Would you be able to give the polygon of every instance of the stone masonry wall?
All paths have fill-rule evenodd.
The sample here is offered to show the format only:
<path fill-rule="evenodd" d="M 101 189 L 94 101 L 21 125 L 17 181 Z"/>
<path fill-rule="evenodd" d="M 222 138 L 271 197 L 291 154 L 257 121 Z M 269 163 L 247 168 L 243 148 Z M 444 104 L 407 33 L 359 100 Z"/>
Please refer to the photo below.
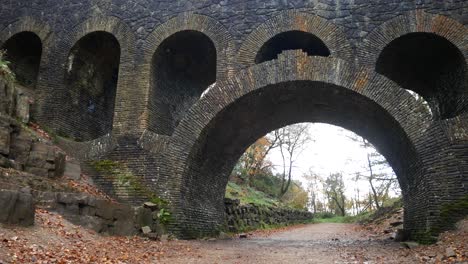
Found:
<path fill-rule="evenodd" d="M 230 232 L 241 232 L 247 230 L 262 228 L 268 225 L 287 225 L 304 222 L 312 219 L 313 215 L 311 212 L 293 209 L 272 207 L 250 204 L 241 206 L 239 200 L 234 200 L 225 198 L 225 211 L 224 230 Z"/>
<path fill-rule="evenodd" d="M 163 39 L 178 31 L 189 30 L 199 31 L 210 37 L 217 49 L 217 79 L 222 79 L 225 72 L 229 76 L 234 76 L 233 69 L 246 67 L 250 64 L 244 60 L 251 53 L 255 54 L 262 43 L 274 30 L 278 33 L 306 28 L 300 24 L 305 20 L 299 17 L 290 21 L 280 17 L 290 11 L 303 13 L 316 18 L 312 20 L 324 20 L 338 27 L 341 43 L 349 43 L 346 54 L 336 50 L 331 50 L 331 55 L 345 58 L 362 65 L 361 59 L 355 59 L 357 54 L 366 43 L 366 38 L 373 30 L 382 27 L 384 23 L 408 12 L 419 9 L 429 14 L 438 14 L 447 16 L 463 24 L 467 23 L 466 11 L 468 7 L 465 1 L 456 0 L 446 1 L 390 1 L 386 0 L 362 1 L 331 1 L 325 0 L 303 1 L 261 1 L 257 0 L 239 1 L 147 1 L 137 0 L 127 1 L 117 0 L 107 1 L 95 0 L 58 2 L 54 1 L 29 1 L 24 0 L 2 3 L 0 26 L 2 30 L 0 42 L 4 42 L 14 34 L 25 30 L 33 32 L 39 36 L 44 45 L 36 90 L 40 98 L 35 114 L 40 121 L 57 130 L 66 132 L 73 123 L 75 132 L 81 128 L 86 129 L 86 122 L 74 124 L 76 120 L 65 115 L 56 115 L 57 110 L 67 113 L 73 110 L 71 104 L 62 104 L 69 100 L 68 91 L 65 87 L 65 70 L 73 46 L 83 37 L 92 32 L 103 31 L 113 34 L 121 46 L 121 57 L 113 128 L 125 133 L 131 130 L 143 131 L 142 125 L 160 117 L 163 112 L 145 113 L 146 105 L 140 102 L 149 99 L 145 86 L 149 85 L 151 72 L 144 64 L 152 64 L 152 56 Z M 325 43 L 329 48 L 334 36 L 335 30 L 331 27 L 332 32 L 322 32 L 322 40 L 330 37 Z M 134 80 L 131 73 L 136 71 L 142 74 Z M 256 38 L 258 43 L 248 46 Z M 86 138 L 97 138 L 99 133 Z M 316 35 L 321 33 L 306 29 Z M 135 83 L 142 88 L 134 89 Z M 77 115 L 87 115 L 83 112 Z"/>
<path fill-rule="evenodd" d="M 360 131 L 384 153 L 397 173 L 405 201 L 405 226 L 414 233 L 430 231 L 441 218 L 439 212 L 443 207 L 457 202 L 467 194 L 467 142 L 468 104 L 466 59 L 468 52 L 466 46 L 468 3 L 462 0 L 434 1 L 355 0 L 267 1 L 255 0 L 237 1 L 231 0 L 181 1 L 109 0 L 20 0 L 0 2 L 0 46 L 19 32 L 32 32 L 40 38 L 43 47 L 34 95 L 33 117 L 43 126 L 56 131 L 79 133 L 87 129 L 88 122 L 76 122 L 84 111 L 74 113 L 70 105 L 65 75 L 73 46 L 90 33 L 105 32 L 112 34 L 120 45 L 120 57 L 115 95 L 105 102 L 115 107 L 108 117 L 108 125 L 103 133 L 90 133 L 80 147 L 81 156 L 93 160 L 97 157 L 121 161 L 130 160 L 128 168 L 172 204 L 177 222 L 173 229 L 180 233 L 191 230 L 209 232 L 222 222 L 224 189 L 227 179 L 223 173 L 230 170 L 229 162 L 235 163 L 235 148 L 252 142 L 251 137 L 269 132 L 258 120 L 268 120 L 271 128 L 297 121 L 323 121 Z M 152 100 L 156 98 L 176 103 L 193 91 L 186 91 L 161 98 L 153 79 L 158 74 L 154 54 L 173 34 L 196 31 L 208 37 L 216 49 L 216 78 L 214 87 L 199 99 L 195 97 L 174 115 L 153 107 Z M 389 59 L 408 48 L 408 36 L 414 36 L 409 41 L 415 50 L 438 50 L 422 56 L 456 54 L 456 59 L 442 62 L 455 66 L 455 72 L 439 78 L 442 83 L 431 97 L 441 100 L 435 106 L 453 106 L 454 112 L 433 116 L 404 89 L 421 91 L 410 86 L 412 79 L 421 79 L 419 75 L 411 75 L 397 85 L 390 72 L 377 70 L 379 62 L 384 64 L 382 69 L 403 69 Z M 330 57 L 311 57 L 292 54 L 254 66 L 256 54 L 264 45 L 277 36 L 292 31 L 300 31 L 311 34 L 324 44 L 329 51 Z M 219 116 L 248 93 L 260 95 L 266 87 L 277 87 L 292 82 L 291 91 L 283 96 L 263 97 L 264 102 L 274 105 L 259 113 L 257 104 L 248 105 L 246 117 L 264 115 L 251 122 L 257 127 L 242 130 L 243 121 L 218 120 L 229 125 L 206 136 Z M 315 88 L 327 85 L 338 89 L 325 89 L 322 95 L 310 99 L 327 98 L 325 102 L 286 103 L 297 90 L 299 81 L 309 81 Z M 194 61 L 188 56 L 172 56 L 178 45 L 168 45 L 163 57 L 175 58 L 174 68 L 179 71 Z M 415 66 L 419 71 L 428 65 L 437 70 L 441 63 L 416 59 Z M 167 121 L 176 125 L 162 134 L 157 126 L 172 115 L 178 117 Z M 4 145 L 11 137 L 12 126 L 8 122 L 1 131 Z M 298 112 L 314 105 L 307 117 L 299 120 Z M 280 122 L 268 112 L 277 110 L 285 122 Z M 102 176 L 96 175 L 96 182 L 109 185 Z M 104 187 L 117 196 L 125 191 Z M 450 84 L 454 77 L 459 88 L 456 92 Z M 389 55 L 382 63 L 381 56 L 386 48 Z M 290 115 L 280 110 L 293 105 Z M 348 96 L 339 99 L 340 91 L 349 91 Z M 226 147 L 217 149 L 218 142 L 226 142 Z M 78 145 L 68 142 L 71 149 Z M 35 151 L 31 145 L 26 151 Z M 223 168 L 223 160 L 229 160 Z M 427 49 L 418 49 L 425 44 Z"/>

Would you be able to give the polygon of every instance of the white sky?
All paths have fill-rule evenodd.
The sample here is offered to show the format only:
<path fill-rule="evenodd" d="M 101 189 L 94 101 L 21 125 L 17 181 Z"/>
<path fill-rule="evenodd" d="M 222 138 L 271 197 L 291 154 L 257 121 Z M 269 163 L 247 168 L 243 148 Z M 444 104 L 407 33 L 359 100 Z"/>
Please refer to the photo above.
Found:
<path fill-rule="evenodd" d="M 338 172 L 342 172 L 346 188 L 345 196 L 354 196 L 355 189 L 359 188 L 361 194 L 367 193 L 369 189 L 369 184 L 365 181 L 358 181 L 358 186 L 350 179 L 357 170 L 361 172 L 365 171 L 367 160 L 366 152 L 358 143 L 351 140 L 345 135 L 355 135 L 350 131 L 336 126 L 320 123 L 310 124 L 310 133 L 313 140 L 304 149 L 297 159 L 293 168 L 292 179 L 303 182 L 303 187 L 307 187 L 307 181 L 301 176 L 308 172 L 310 167 L 315 172 L 325 178 L 331 173 Z M 273 149 L 267 157 L 273 164 L 278 165 L 275 172 L 282 172 L 282 161 L 279 149 Z"/>

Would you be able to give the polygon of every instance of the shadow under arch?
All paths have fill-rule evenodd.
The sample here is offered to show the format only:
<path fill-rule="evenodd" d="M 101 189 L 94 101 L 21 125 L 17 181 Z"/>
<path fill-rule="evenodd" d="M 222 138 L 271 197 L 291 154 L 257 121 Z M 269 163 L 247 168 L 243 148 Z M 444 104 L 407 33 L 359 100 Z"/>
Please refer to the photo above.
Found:
<path fill-rule="evenodd" d="M 51 58 L 51 44 L 54 40 L 54 33 L 46 22 L 40 20 L 34 17 L 28 16 L 20 16 L 16 21 L 9 24 L 0 31 L 0 46 L 5 45 L 7 41 L 13 37 L 18 36 L 18 34 L 28 33 L 33 34 L 38 37 L 41 45 L 41 48 L 39 61 L 35 60 L 34 64 L 36 64 L 30 72 L 34 72 L 35 77 L 29 78 L 25 78 L 32 80 L 27 83 L 31 83 L 34 89 L 32 96 L 35 98 L 36 102 L 31 110 L 31 118 L 35 120 L 38 116 L 38 107 L 39 103 L 46 94 L 45 90 L 47 86 L 46 81 L 47 70 L 44 66 L 50 62 Z M 32 51 L 29 49 L 28 53 Z M 38 52 L 36 52 L 36 58 Z"/>
<path fill-rule="evenodd" d="M 436 119 L 446 119 L 454 117 L 465 111 L 468 104 L 468 93 L 467 66 L 463 55 L 458 48 L 446 39 L 433 33 L 409 33 L 398 38 L 390 42 L 381 52 L 376 63 L 375 71 L 395 81 L 403 88 L 408 89 L 420 94 L 427 101 Z"/>
<path fill-rule="evenodd" d="M 404 14 L 383 23 L 365 37 L 359 50 L 358 55 L 360 63 L 393 80 L 405 89 L 411 90 L 422 95 L 429 104 L 434 115 L 434 119 L 448 119 L 466 113 L 468 109 L 468 71 L 466 61 L 468 53 L 466 42 L 466 37 L 468 30 L 464 25 L 448 17 L 428 13 L 423 10 L 415 10 Z"/>
<path fill-rule="evenodd" d="M 134 65 L 135 37 L 130 27 L 117 17 L 109 16 L 101 16 L 99 17 L 91 17 L 86 19 L 72 29 L 66 37 L 59 40 L 55 44 L 54 49 L 55 55 L 53 64 L 49 65 L 51 75 L 58 76 L 55 80 L 42 89 L 43 99 L 37 104 L 38 120 L 39 123 L 48 127 L 60 135 L 67 136 L 73 129 L 72 115 L 67 112 L 69 105 L 63 102 L 70 102 L 69 94 L 66 83 L 66 77 L 70 59 L 70 53 L 76 44 L 88 35 L 97 32 L 111 35 L 119 45 L 120 49 L 120 56 L 118 62 L 118 70 L 119 74 L 115 94 L 115 108 L 111 109 L 113 117 L 110 131 L 90 135 L 79 140 L 84 141 L 96 139 L 108 133 L 114 134 L 123 131 L 128 134 L 131 129 L 126 129 L 127 125 L 132 128 L 136 126 L 127 124 L 138 120 L 134 118 L 127 118 L 132 112 L 129 110 L 137 99 L 134 100 L 132 90 Z M 128 123 L 124 120 L 130 120 Z"/>
<path fill-rule="evenodd" d="M 187 118 L 182 121 L 171 139 L 171 147 L 169 155 L 174 158 L 171 169 L 165 174 L 175 176 L 178 182 L 178 191 L 172 195 L 177 221 L 174 230 L 185 237 L 193 237 L 214 232 L 219 226 L 223 213 L 222 200 L 229 173 L 237 160 L 246 148 L 258 138 L 270 131 L 289 124 L 306 121 L 332 123 L 356 132 L 371 141 L 387 159 L 397 173 L 407 204 L 414 203 L 417 199 L 411 196 L 416 184 L 424 181 L 422 163 L 418 155 L 421 145 L 417 142 L 422 129 L 427 128 L 430 121 L 429 112 L 415 114 L 408 110 L 418 104 L 410 95 L 400 92 L 394 83 L 377 75 L 369 76 L 363 71 L 354 70 L 342 60 L 319 57 L 309 57 L 292 52 L 280 56 L 278 60 L 257 65 L 242 72 L 238 77 L 216 85 L 203 99 L 192 108 Z M 408 211 L 404 220 L 411 225 L 414 217 L 425 217 L 425 210 Z M 431 195 L 430 189 L 426 194 Z"/>
<path fill-rule="evenodd" d="M 211 39 L 205 34 L 201 32 L 193 30 L 184 30 L 173 34 L 164 40 L 158 47 L 153 56 L 152 62 L 151 81 L 151 88 L 149 94 L 149 110 L 153 113 L 148 123 L 148 129 L 156 133 L 169 136 L 173 133 L 174 129 L 195 101 L 197 101 L 205 90 L 216 81 L 217 53 L 215 46 Z"/>
<path fill-rule="evenodd" d="M 277 34 L 262 45 L 255 58 L 255 62 L 256 64 L 271 60 L 277 59 L 278 55 L 284 51 L 291 50 L 301 50 L 306 53 L 310 56 L 323 56 L 325 57 L 330 56 L 330 52 L 328 48 L 321 39 L 310 33 L 296 30 L 288 31 Z"/>
<path fill-rule="evenodd" d="M 40 63 L 43 51 L 43 45 L 39 36 L 33 32 L 29 31 L 23 31 L 12 36 L 8 39 L 5 42 L 0 48 L 6 50 L 6 60 L 10 62 L 9 66 L 14 73 L 18 83 L 30 89 L 35 89 L 38 76 Z"/>
<path fill-rule="evenodd" d="M 211 57 L 214 52 L 215 61 L 214 65 L 208 68 L 215 70 L 214 77 L 207 78 L 202 83 L 210 82 L 223 80 L 233 76 L 234 72 L 233 64 L 235 64 L 234 45 L 231 34 L 221 23 L 210 17 L 189 12 L 177 16 L 156 27 L 152 33 L 148 36 L 143 45 L 138 68 L 138 82 L 141 89 L 141 97 L 146 99 L 147 104 L 142 106 L 146 109 L 139 109 L 140 114 L 139 119 L 143 122 L 138 126 L 148 134 L 159 134 L 164 137 L 172 134 L 174 128 L 163 124 L 159 127 L 158 115 L 162 115 L 162 121 L 168 123 L 163 119 L 171 119 L 170 115 L 165 114 L 156 107 L 154 107 L 155 103 L 161 95 L 155 85 L 153 77 L 166 73 L 155 71 L 158 62 L 153 61 L 155 57 L 162 57 L 157 53 L 168 41 L 181 46 L 188 43 L 178 43 L 170 40 L 175 36 L 191 35 L 197 39 L 201 40 L 205 47 L 213 51 L 201 51 L 201 54 L 205 54 Z M 189 100 L 186 108 L 190 108 L 195 100 Z M 184 117 L 185 111 L 179 119 Z M 171 123 L 175 120 L 168 120 Z"/>
<path fill-rule="evenodd" d="M 345 34 L 342 28 L 327 20 L 319 16 L 294 10 L 288 10 L 279 12 L 273 17 L 262 23 L 250 33 L 240 46 L 238 53 L 238 62 L 243 69 L 251 66 L 274 58 L 283 50 L 302 49 L 310 55 L 330 56 L 352 62 L 354 59 L 354 53 L 352 47 Z M 272 42 L 277 42 L 276 47 L 270 48 L 271 50 L 266 52 L 266 56 L 262 55 L 259 59 L 258 53 L 265 53 L 264 47 Z M 267 59 L 260 58 L 265 56 Z"/>
<path fill-rule="evenodd" d="M 119 68 L 121 53 L 121 48 L 120 44 L 113 34 L 103 31 L 95 31 L 89 33 L 78 40 L 70 51 L 65 72 L 65 78 L 67 110 L 62 113 L 68 121 L 69 129 L 63 133 L 77 141 L 87 141 L 95 139 L 111 132 L 113 121 L 115 99 L 119 75 Z"/>

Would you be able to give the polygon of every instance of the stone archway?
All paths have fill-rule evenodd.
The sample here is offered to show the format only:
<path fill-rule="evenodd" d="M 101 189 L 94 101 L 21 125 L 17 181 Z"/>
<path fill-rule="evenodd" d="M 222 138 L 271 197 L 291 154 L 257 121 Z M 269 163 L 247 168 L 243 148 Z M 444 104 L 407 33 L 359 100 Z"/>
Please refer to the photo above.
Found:
<path fill-rule="evenodd" d="M 46 76 L 45 72 L 47 67 L 42 67 L 50 64 L 50 46 L 54 39 L 54 34 L 48 24 L 44 22 L 29 16 L 22 16 L 15 22 L 10 24 L 0 31 L 0 45 L 3 48 L 8 45 L 10 41 L 16 39 L 16 42 L 20 41 L 22 45 L 18 47 L 17 43 L 10 43 L 15 46 L 16 60 L 21 60 L 20 65 L 22 71 L 25 66 L 28 74 L 20 73 L 19 79 L 22 79 L 22 84 L 33 90 L 31 94 L 35 99 L 36 103 L 34 104 L 30 114 L 33 119 L 38 118 L 37 113 L 41 99 L 44 97 L 44 91 Z"/>
<path fill-rule="evenodd" d="M 222 24 L 210 17 L 192 13 L 183 13 L 158 26 L 147 38 L 143 46 L 143 51 L 140 58 L 138 82 L 141 88 L 141 97 L 146 98 L 147 105 L 143 105 L 146 109 L 138 109 L 140 122 L 139 128 L 151 137 L 156 135 L 165 137 L 171 135 L 175 127 L 186 112 L 200 96 L 201 92 L 214 82 L 233 76 L 234 54 L 234 47 L 231 36 L 226 28 Z M 187 89 L 178 89 L 174 96 L 170 88 L 180 76 L 187 81 L 192 78 L 197 88 L 193 89 L 185 85 Z M 184 111 L 169 111 L 170 106 L 169 101 L 174 102 L 178 101 Z M 192 67 L 181 67 L 170 70 L 177 59 L 180 65 L 183 61 L 192 63 Z M 166 77 L 172 73 L 172 80 L 161 81 L 161 77 Z M 206 70 L 207 74 L 195 73 L 201 70 Z M 193 42 L 199 50 L 190 47 Z M 179 54 L 172 54 L 175 50 Z M 194 77 L 194 73 L 201 76 Z M 172 106 L 173 110 L 178 106 Z"/>
<path fill-rule="evenodd" d="M 382 24 L 373 31 L 364 39 L 358 55 L 360 63 L 398 83 L 403 88 L 418 93 L 427 101 L 434 114 L 434 119 L 439 120 L 449 119 L 466 113 L 468 108 L 468 71 L 466 61 L 468 50 L 466 46 L 466 37 L 468 30 L 464 25 L 448 17 L 426 13 L 422 10 L 416 10 L 397 17 Z"/>
<path fill-rule="evenodd" d="M 173 229 L 182 236 L 189 237 L 206 234 L 215 231 L 222 216 L 222 200 L 228 175 L 238 158 L 248 146 L 265 133 L 288 124 L 307 121 L 324 122 L 342 126 L 365 137 L 374 144 L 390 163 L 398 176 L 406 207 L 405 226 L 416 238 L 420 231 L 429 229 L 438 222 L 434 214 L 440 203 L 435 197 L 449 198 L 449 194 L 434 187 L 434 183 L 443 181 L 443 173 L 427 170 L 437 162 L 430 158 L 435 153 L 442 153 L 447 145 L 442 138 L 434 138 L 433 134 L 441 134 L 440 127 L 433 126 L 429 111 L 393 82 L 377 74 L 370 75 L 363 70 L 355 69 L 345 62 L 336 58 L 309 57 L 299 50 L 281 54 L 278 59 L 243 70 L 237 77 L 218 84 L 193 107 L 174 133 L 169 143 L 170 168 L 162 173 L 159 181 L 166 182 L 170 176 L 174 184 L 167 188 L 173 193 L 168 198 L 172 201 L 177 222 Z M 453 179 L 446 188 L 460 188 L 459 180 Z M 433 153 L 426 152 L 429 147 Z"/>
<path fill-rule="evenodd" d="M 316 15 L 300 12 L 296 10 L 281 11 L 275 16 L 261 24 L 246 37 L 238 51 L 238 62 L 243 69 L 268 59 L 258 59 L 259 53 L 272 54 L 265 57 L 269 59 L 275 58 L 282 50 L 302 49 L 310 55 L 331 56 L 352 62 L 354 58 L 352 47 L 345 34 L 342 28 L 327 20 Z"/>
<path fill-rule="evenodd" d="M 151 87 L 149 97 L 149 108 L 154 113 L 149 120 L 148 126 L 150 130 L 158 134 L 166 135 L 170 136 L 187 111 L 206 89 L 216 81 L 216 66 L 217 54 L 215 46 L 211 39 L 207 36 L 199 31 L 185 30 L 176 33 L 170 36 L 161 43 L 155 52 L 153 58 L 151 76 Z"/>
<path fill-rule="evenodd" d="M 11 64 L 9 65 L 16 76 L 16 80 L 22 85 L 30 89 L 34 89 L 36 86 L 43 47 L 41 39 L 35 33 L 27 31 L 23 31 L 12 36 L 8 39 L 5 42 L 0 48 L 7 50 L 6 58 Z"/>
<path fill-rule="evenodd" d="M 119 73 L 119 67 L 121 48 L 119 43 L 115 37 L 111 34 L 106 32 L 99 31 L 90 33 L 81 38 L 72 48 L 68 57 L 65 76 L 66 94 L 68 109 L 62 115 L 68 115 L 70 128 L 67 132 L 68 136 L 73 138 L 77 141 L 88 141 L 108 134 L 112 129 L 112 125 L 114 110 L 114 105 Z"/>
<path fill-rule="evenodd" d="M 119 56 L 117 68 L 119 73 L 114 93 L 115 109 L 112 101 L 112 109 L 106 109 L 111 117 L 107 121 L 106 129 L 98 133 L 92 133 L 83 137 L 78 137 L 79 141 L 88 141 L 99 138 L 104 135 L 118 133 L 122 132 L 129 133 L 128 129 L 122 129 L 127 123 L 122 120 L 126 120 L 129 113 L 127 104 L 132 105 L 136 100 L 131 97 L 133 89 L 132 83 L 133 79 L 134 61 L 135 38 L 129 27 L 122 21 L 115 17 L 92 17 L 85 20 L 79 24 L 67 35 L 54 45 L 55 57 L 49 68 L 52 84 L 41 88 L 42 99 L 37 106 L 38 122 L 42 125 L 54 130 L 57 134 L 69 137 L 77 137 L 72 133 L 76 129 L 86 128 L 86 123 L 75 120 L 73 115 L 74 111 L 72 105 L 63 102 L 70 102 L 69 92 L 67 82 L 67 73 L 70 60 L 70 56 L 72 51 L 80 40 L 85 40 L 91 35 L 95 33 L 101 33 L 104 35 L 110 36 L 111 42 L 119 46 Z M 94 40 L 95 46 L 99 44 Z M 92 110 L 92 104 L 90 104 L 90 110 Z"/>

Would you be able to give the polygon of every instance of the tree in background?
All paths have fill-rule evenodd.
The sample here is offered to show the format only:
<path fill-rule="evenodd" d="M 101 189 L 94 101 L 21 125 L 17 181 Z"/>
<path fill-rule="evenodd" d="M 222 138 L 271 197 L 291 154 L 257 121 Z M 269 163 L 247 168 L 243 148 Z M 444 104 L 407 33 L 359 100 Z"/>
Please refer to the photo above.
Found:
<path fill-rule="evenodd" d="M 309 123 L 300 123 L 281 128 L 273 132 L 273 138 L 277 139 L 279 149 L 281 154 L 282 160 L 282 167 L 281 182 L 282 182 L 279 196 L 282 197 L 288 190 L 291 183 L 292 175 L 292 169 L 297 158 L 304 149 L 307 143 L 312 140 L 311 136 L 309 132 Z"/>
<path fill-rule="evenodd" d="M 273 149 L 278 146 L 278 141 L 276 138 L 272 138 L 262 137 L 253 144 L 247 148 L 247 149 L 241 157 L 238 162 L 234 168 L 233 173 L 245 181 L 249 186 L 252 182 L 252 180 L 256 175 L 263 174 L 268 174 L 270 169 L 272 165 L 270 161 L 266 159 L 269 152 Z"/>
<path fill-rule="evenodd" d="M 370 188 L 369 197 L 368 195 L 369 202 L 368 206 L 363 209 L 363 210 L 375 208 L 375 209 L 379 209 L 389 197 L 389 191 L 392 189 L 398 189 L 398 182 L 395 174 L 386 160 L 375 148 L 371 143 L 362 137 L 358 136 L 350 137 L 353 141 L 358 142 L 365 151 L 366 155 L 366 165 L 361 172 L 355 172 L 355 180 L 356 182 L 361 179 L 365 179 L 369 184 Z"/>
<path fill-rule="evenodd" d="M 314 214 L 318 212 L 320 208 L 319 207 L 319 195 L 321 191 L 320 187 L 320 183 L 324 182 L 323 181 L 322 177 L 318 174 L 313 171 L 310 167 L 308 173 L 303 175 L 303 178 L 307 180 L 308 184 L 308 186 L 307 191 L 308 189 L 310 199 L 309 200 L 309 205 L 308 207 L 312 209 L 312 211 Z"/>
<path fill-rule="evenodd" d="M 307 190 L 306 192 L 299 181 L 292 181 L 292 182 L 289 189 L 282 198 L 282 201 L 289 206 L 298 209 L 307 209 L 308 195 Z"/>
<path fill-rule="evenodd" d="M 308 130 L 309 124 L 295 124 L 274 131 L 261 138 L 249 147 L 240 158 L 233 170 L 231 177 L 231 181 L 240 183 L 246 185 L 262 192 L 276 199 L 289 206 L 302 209 L 307 208 L 308 194 L 299 182 L 294 182 L 292 178 L 292 171 L 295 161 L 311 138 Z M 279 149 L 282 159 L 281 165 L 273 164 L 268 158 L 268 154 L 275 148 Z M 273 166 L 281 167 L 282 173 L 273 174 Z"/>
<path fill-rule="evenodd" d="M 323 184 L 323 188 L 328 200 L 329 209 L 334 210 L 334 213 L 342 216 L 346 216 L 346 198 L 344 194 L 345 189 L 344 184 L 343 177 L 342 173 L 331 173 L 327 178 Z"/>

